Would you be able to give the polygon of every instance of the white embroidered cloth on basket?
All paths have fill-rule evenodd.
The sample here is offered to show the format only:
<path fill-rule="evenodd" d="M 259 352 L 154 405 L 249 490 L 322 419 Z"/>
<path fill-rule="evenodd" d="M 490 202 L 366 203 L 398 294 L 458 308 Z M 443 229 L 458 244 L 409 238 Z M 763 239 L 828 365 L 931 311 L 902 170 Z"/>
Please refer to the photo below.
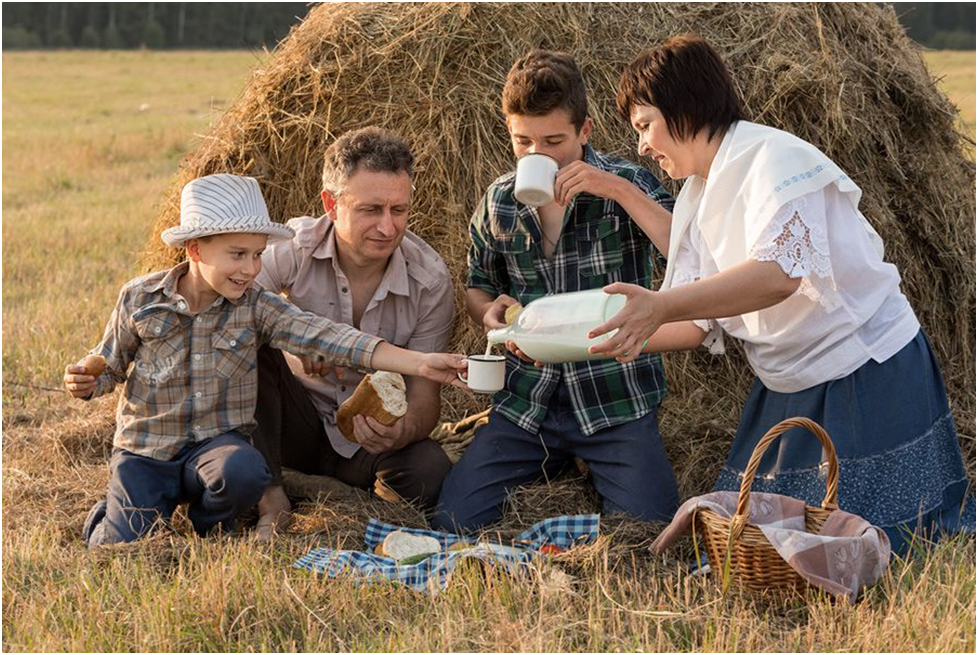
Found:
<path fill-rule="evenodd" d="M 749 523 L 758 527 L 785 561 L 809 583 L 839 597 L 854 601 L 859 590 L 878 581 L 888 565 L 891 550 L 888 538 L 884 532 L 859 516 L 840 510 L 835 511 L 826 520 L 819 535 L 805 532 L 805 503 L 800 500 L 777 494 L 755 492 L 750 495 Z M 708 509 L 727 519 L 734 516 L 738 499 L 738 492 L 725 491 L 711 493 L 689 499 L 681 506 L 670 524 L 651 545 L 650 550 L 657 554 L 665 550 L 681 536 L 690 532 L 694 513 L 700 509 Z"/>

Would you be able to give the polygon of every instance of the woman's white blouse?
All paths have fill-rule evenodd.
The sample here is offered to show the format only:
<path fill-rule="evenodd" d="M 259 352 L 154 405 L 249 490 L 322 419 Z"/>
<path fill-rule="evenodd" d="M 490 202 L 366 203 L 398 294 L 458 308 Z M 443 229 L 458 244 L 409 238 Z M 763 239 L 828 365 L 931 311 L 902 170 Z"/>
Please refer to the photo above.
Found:
<path fill-rule="evenodd" d="M 722 331 L 742 340 L 749 363 L 763 383 L 773 391 L 791 393 L 846 376 L 871 359 L 882 363 L 915 337 L 921 326 L 899 286 L 900 278 L 896 267 L 881 260 L 853 207 L 833 184 L 781 206 L 750 251 L 750 257 L 759 261 L 774 261 L 792 278 L 802 278 L 798 291 L 775 306 L 757 312 L 759 330 L 750 335 L 741 316 L 694 322 L 708 334 L 704 343 L 714 353 L 724 353 Z M 675 267 L 673 288 L 720 272 L 694 220 L 672 263 Z"/>

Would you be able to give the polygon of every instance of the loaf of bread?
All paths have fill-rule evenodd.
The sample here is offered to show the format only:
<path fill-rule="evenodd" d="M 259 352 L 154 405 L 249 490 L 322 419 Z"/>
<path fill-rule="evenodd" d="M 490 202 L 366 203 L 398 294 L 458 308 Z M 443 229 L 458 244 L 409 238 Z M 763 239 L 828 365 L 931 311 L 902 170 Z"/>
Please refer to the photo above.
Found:
<path fill-rule="evenodd" d="M 351 397 L 341 404 L 336 415 L 337 425 L 344 437 L 350 441 L 355 442 L 353 423 L 353 417 L 357 415 L 370 416 L 385 425 L 391 425 L 407 413 L 406 389 L 403 377 L 397 373 L 383 371 L 365 376 Z"/>

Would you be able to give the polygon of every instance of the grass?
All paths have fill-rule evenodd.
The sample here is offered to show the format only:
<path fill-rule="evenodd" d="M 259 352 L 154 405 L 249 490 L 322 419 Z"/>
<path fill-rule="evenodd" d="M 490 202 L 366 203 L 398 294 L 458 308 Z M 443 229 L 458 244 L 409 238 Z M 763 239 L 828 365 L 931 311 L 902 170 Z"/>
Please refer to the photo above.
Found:
<path fill-rule="evenodd" d="M 122 283 L 135 275 L 138 257 L 149 237 L 156 204 L 171 181 L 181 157 L 198 143 L 198 136 L 238 94 L 256 57 L 246 52 L 182 53 L 117 52 L 68 53 L 4 53 L 3 91 L 3 244 L 3 305 L 3 364 L 5 385 L 57 386 L 64 367 L 96 344 Z M 7 386 L 3 401 L 29 393 L 30 388 Z"/>
<path fill-rule="evenodd" d="M 928 66 L 938 78 L 938 86 L 958 109 L 963 129 L 974 142 L 976 133 L 976 79 L 975 52 L 963 51 L 930 51 L 924 53 L 924 58 Z M 974 154 L 973 146 L 970 151 Z"/>
<path fill-rule="evenodd" d="M 544 567 L 538 576 L 518 580 L 474 569 L 463 571 L 446 593 L 434 598 L 386 585 L 354 586 L 349 581 L 321 578 L 290 568 L 293 561 L 316 545 L 352 546 L 365 525 L 337 502 L 303 505 L 296 531 L 267 546 L 237 536 L 201 540 L 187 535 L 185 519 L 177 530 L 139 543 L 88 552 L 78 538 L 87 508 L 103 493 L 111 438 L 113 397 L 84 405 L 56 392 L 64 365 L 79 358 L 98 340 L 120 284 L 137 273 L 136 261 L 147 240 L 157 201 L 171 181 L 179 161 L 244 84 L 257 55 L 241 52 L 3 53 L 3 401 L 3 649 L 9 651 L 337 651 L 745 651 L 975 651 L 975 540 L 962 539 L 892 567 L 882 582 L 853 608 L 822 598 L 755 598 L 738 593 L 720 595 L 711 579 L 680 574 L 684 553 L 669 561 L 652 560 L 641 538 L 606 521 L 606 537 L 582 555 Z M 926 53 L 974 136 L 974 53 Z M 558 567 L 574 577 L 569 585 L 556 584 L 551 571 Z M 368 509 L 382 518 L 391 509 L 379 502 Z"/>

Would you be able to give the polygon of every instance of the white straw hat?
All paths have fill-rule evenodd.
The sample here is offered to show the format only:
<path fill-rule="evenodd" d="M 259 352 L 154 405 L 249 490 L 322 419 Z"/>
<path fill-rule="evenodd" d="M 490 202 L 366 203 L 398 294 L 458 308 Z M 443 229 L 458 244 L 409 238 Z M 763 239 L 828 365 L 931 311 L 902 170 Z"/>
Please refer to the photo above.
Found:
<path fill-rule="evenodd" d="M 161 235 L 162 240 L 169 246 L 180 247 L 189 239 L 225 233 L 256 233 L 269 235 L 270 240 L 291 239 L 295 234 L 291 228 L 271 221 L 258 182 L 254 178 L 228 174 L 214 174 L 195 179 L 184 186 L 181 198 L 181 225 L 165 229 Z"/>

